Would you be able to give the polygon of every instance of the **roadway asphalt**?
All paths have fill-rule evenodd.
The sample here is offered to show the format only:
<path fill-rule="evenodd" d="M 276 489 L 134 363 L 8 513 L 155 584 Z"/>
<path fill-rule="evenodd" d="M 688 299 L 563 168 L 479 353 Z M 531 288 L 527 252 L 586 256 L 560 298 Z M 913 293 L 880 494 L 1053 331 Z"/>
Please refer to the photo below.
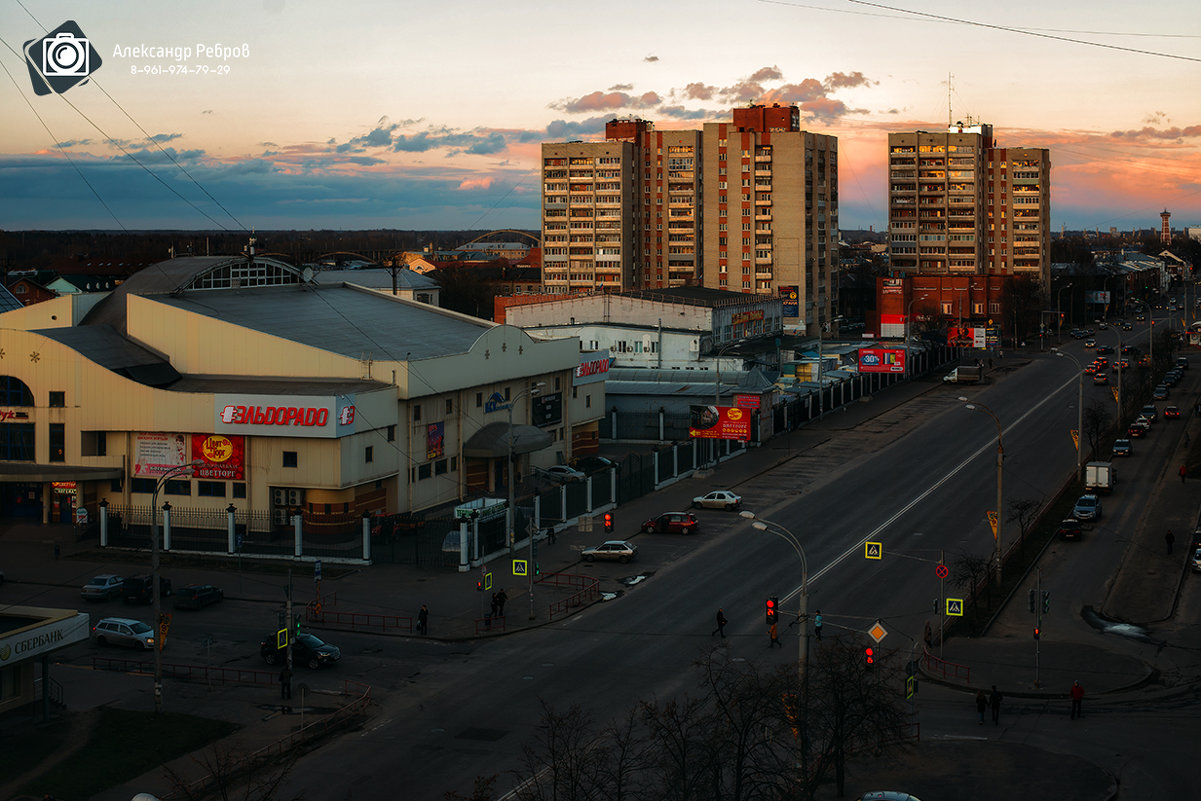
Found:
<path fill-rule="evenodd" d="M 1075 679 L 1087 688 L 1087 703 L 1104 703 L 1136 693 L 1173 693 L 1155 681 L 1156 665 L 1097 639 L 1040 640 L 1036 683 L 1033 667 L 1035 658 L 1024 601 L 1019 598 L 1001 613 L 986 637 L 951 637 L 933 652 L 952 666 L 950 675 L 935 667 L 926 671 L 925 692 L 961 693 L 968 722 L 975 722 L 975 690 L 996 684 L 1013 704 L 1025 699 L 1061 700 L 1066 711 L 1068 690 Z M 853 759 L 849 772 L 855 788 L 906 789 L 923 798 L 1012 799 L 1012 778 L 1016 769 L 1064 783 L 1059 797 L 1108 799 L 1116 795 L 1116 785 L 1105 772 L 1088 762 L 987 736 L 988 726 L 956 740 L 924 740 L 898 757 Z M 430 608 L 430 638 L 448 640 L 520 635 L 521 630 L 547 623 L 547 607 L 566 592 L 536 584 L 533 621 L 524 579 L 502 575 L 500 558 L 491 565 L 497 588 L 504 587 L 510 599 L 504 624 L 476 634 L 487 603 L 474 588 L 479 573 L 432 572 L 405 565 L 382 564 L 344 571 L 326 570 L 325 591 L 362 599 L 362 605 L 348 611 L 395 613 L 398 605 L 414 617 L 423 602 Z M 1123 565 L 1113 579 L 1101 612 L 1110 619 L 1151 626 L 1170 620 L 1187 572 L 1189 530 L 1179 531 L 1174 556 L 1164 554 L 1163 533 L 1167 524 L 1197 520 L 1199 478 L 1181 483 L 1173 465 L 1185 462 L 1183 447 L 1160 477 L 1154 503 L 1149 503 Z M 0 530 L 0 541 L 8 582 L 0 597 L 13 604 L 39 585 L 62 585 L 66 576 L 107 570 L 106 555 L 74 540 L 70 527 L 13 526 Z M 277 687 L 209 688 L 201 684 L 168 681 L 172 704 L 241 725 L 226 745 L 241 752 L 279 740 L 300 725 L 300 712 L 280 714 Z M 67 709 L 79 712 L 105 705 L 142 709 L 153 706 L 146 677 L 102 672 L 61 664 L 52 673 L 65 686 Z M 835 434 L 941 386 L 936 377 L 896 386 L 831 413 L 807 428 Z M 796 452 L 778 442 L 726 461 L 714 470 L 705 486 L 735 485 L 772 469 Z M 606 538 L 600 530 L 585 533 L 572 526 L 557 533 L 556 544 L 539 543 L 539 559 L 544 574 L 581 572 L 578 549 Z M 612 539 L 661 510 L 653 493 L 614 510 L 618 525 Z M 98 796 L 99 801 L 125 801 L 138 792 L 167 792 L 160 770 Z M 176 585 L 192 582 L 223 584 L 228 575 L 219 568 L 172 568 Z M 1023 354 L 1013 353 L 996 364 L 995 380 L 1022 365 Z M 338 699 L 323 696 L 306 711 L 310 719 L 336 707 Z M 170 766 L 188 776 L 197 772 L 195 761 L 186 756 Z M 1201 426 L 1191 414 L 1186 422 L 1193 440 L 1201 442 Z M 1197 640 L 1189 645 L 1201 646 L 1196 627 L 1186 627 L 1182 635 Z M 17 781 L 0 786 L 0 798 L 11 796 Z M 251 590 L 245 599 L 279 601 L 274 595 L 258 597 Z M 53 544 L 62 548 L 62 560 L 53 560 Z"/>

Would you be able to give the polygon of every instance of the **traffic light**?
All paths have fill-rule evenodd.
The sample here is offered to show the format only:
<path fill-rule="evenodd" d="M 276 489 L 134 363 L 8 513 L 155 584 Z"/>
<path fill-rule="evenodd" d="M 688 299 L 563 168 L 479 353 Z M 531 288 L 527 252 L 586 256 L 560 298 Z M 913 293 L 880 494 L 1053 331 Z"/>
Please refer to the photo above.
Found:
<path fill-rule="evenodd" d="M 766 623 L 770 625 L 776 622 L 778 606 L 778 599 L 775 595 L 767 599 L 765 608 L 766 618 Z"/>
<path fill-rule="evenodd" d="M 1033 630 L 1033 638 L 1036 640 L 1040 639 L 1040 628 L 1036 625 Z"/>
<path fill-rule="evenodd" d="M 613 517 L 611 513 L 607 512 L 604 515 L 604 531 L 607 533 L 611 533 L 613 529 Z"/>
<path fill-rule="evenodd" d="M 1050 609 L 1050 591 L 1043 591 L 1042 596 L 1042 608 L 1044 613 L 1048 613 Z"/>
<path fill-rule="evenodd" d="M 477 580 L 476 585 L 475 584 L 477 592 L 482 592 L 483 590 L 483 584 L 482 580 Z"/>
<path fill-rule="evenodd" d="M 301 631 L 302 615 L 294 615 L 294 632 L 296 636 L 300 635 Z"/>
<path fill-rule="evenodd" d="M 1028 592 L 1028 604 L 1029 612 L 1033 614 L 1036 612 L 1036 590 L 1032 588 Z"/>
<path fill-rule="evenodd" d="M 540 575 L 541 571 L 540 570 L 540 565 L 538 562 L 534 562 L 534 575 L 536 576 Z"/>
<path fill-rule="evenodd" d="M 871 647 L 865 647 L 865 664 L 870 667 L 875 663 L 874 649 Z"/>

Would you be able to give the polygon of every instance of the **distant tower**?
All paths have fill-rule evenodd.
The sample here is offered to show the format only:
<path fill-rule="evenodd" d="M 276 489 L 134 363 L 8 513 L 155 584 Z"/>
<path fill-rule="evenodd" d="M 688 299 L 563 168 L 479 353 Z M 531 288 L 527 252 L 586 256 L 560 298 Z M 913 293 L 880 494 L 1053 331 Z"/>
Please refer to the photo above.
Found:
<path fill-rule="evenodd" d="M 1161 226 L 1160 239 L 1162 244 L 1166 245 L 1170 245 L 1171 241 L 1170 216 L 1170 212 L 1165 209 L 1161 214 Z"/>

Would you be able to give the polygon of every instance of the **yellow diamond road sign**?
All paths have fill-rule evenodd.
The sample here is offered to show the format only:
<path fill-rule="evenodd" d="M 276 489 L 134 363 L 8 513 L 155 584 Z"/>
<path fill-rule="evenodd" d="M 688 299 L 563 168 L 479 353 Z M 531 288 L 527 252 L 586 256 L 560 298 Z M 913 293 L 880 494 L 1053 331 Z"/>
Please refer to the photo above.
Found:
<path fill-rule="evenodd" d="M 878 560 L 882 559 L 882 555 L 883 547 L 881 542 L 865 542 L 865 558 L 870 559 Z"/>
<path fill-rule="evenodd" d="M 997 536 L 997 525 L 998 521 L 996 512 L 992 511 L 987 511 L 987 517 L 995 540 Z"/>
<path fill-rule="evenodd" d="M 876 643 L 881 642 L 888 633 L 878 619 L 868 631 L 869 636 L 871 636 Z"/>

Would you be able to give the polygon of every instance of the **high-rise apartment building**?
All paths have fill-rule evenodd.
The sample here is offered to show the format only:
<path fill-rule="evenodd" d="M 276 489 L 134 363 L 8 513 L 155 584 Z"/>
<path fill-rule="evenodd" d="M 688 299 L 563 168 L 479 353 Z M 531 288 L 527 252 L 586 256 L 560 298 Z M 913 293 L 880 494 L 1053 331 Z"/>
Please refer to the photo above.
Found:
<path fill-rule="evenodd" d="M 647 120 L 614 120 L 607 124 L 605 141 L 542 144 L 543 285 L 547 292 L 652 289 L 702 283 L 711 288 L 784 297 L 785 324 L 814 333 L 831 319 L 837 303 L 838 225 L 837 138 L 801 131 L 796 106 L 753 106 L 733 111 L 733 122 L 705 124 L 704 130 L 657 131 Z"/>
<path fill-rule="evenodd" d="M 621 290 L 678 286 L 697 282 L 700 269 L 699 161 L 700 133 L 696 131 L 657 131 L 645 120 L 614 120 L 606 125 L 606 141 L 589 143 L 543 144 L 543 282 L 548 291 Z"/>
<path fill-rule="evenodd" d="M 754 106 L 734 110 L 732 123 L 705 123 L 702 136 L 703 168 L 703 282 L 706 287 L 783 297 L 785 327 L 798 327 L 811 334 L 827 332 L 837 306 L 838 221 L 837 138 L 801 130 L 799 109 L 794 106 Z"/>
<path fill-rule="evenodd" d="M 1050 275 L 1050 151 L 1040 148 L 1000 148 L 995 145 L 991 124 L 955 125 L 943 132 L 910 132 L 889 134 L 889 195 L 890 257 L 893 270 L 904 275 L 1029 275 L 1045 287 Z"/>

